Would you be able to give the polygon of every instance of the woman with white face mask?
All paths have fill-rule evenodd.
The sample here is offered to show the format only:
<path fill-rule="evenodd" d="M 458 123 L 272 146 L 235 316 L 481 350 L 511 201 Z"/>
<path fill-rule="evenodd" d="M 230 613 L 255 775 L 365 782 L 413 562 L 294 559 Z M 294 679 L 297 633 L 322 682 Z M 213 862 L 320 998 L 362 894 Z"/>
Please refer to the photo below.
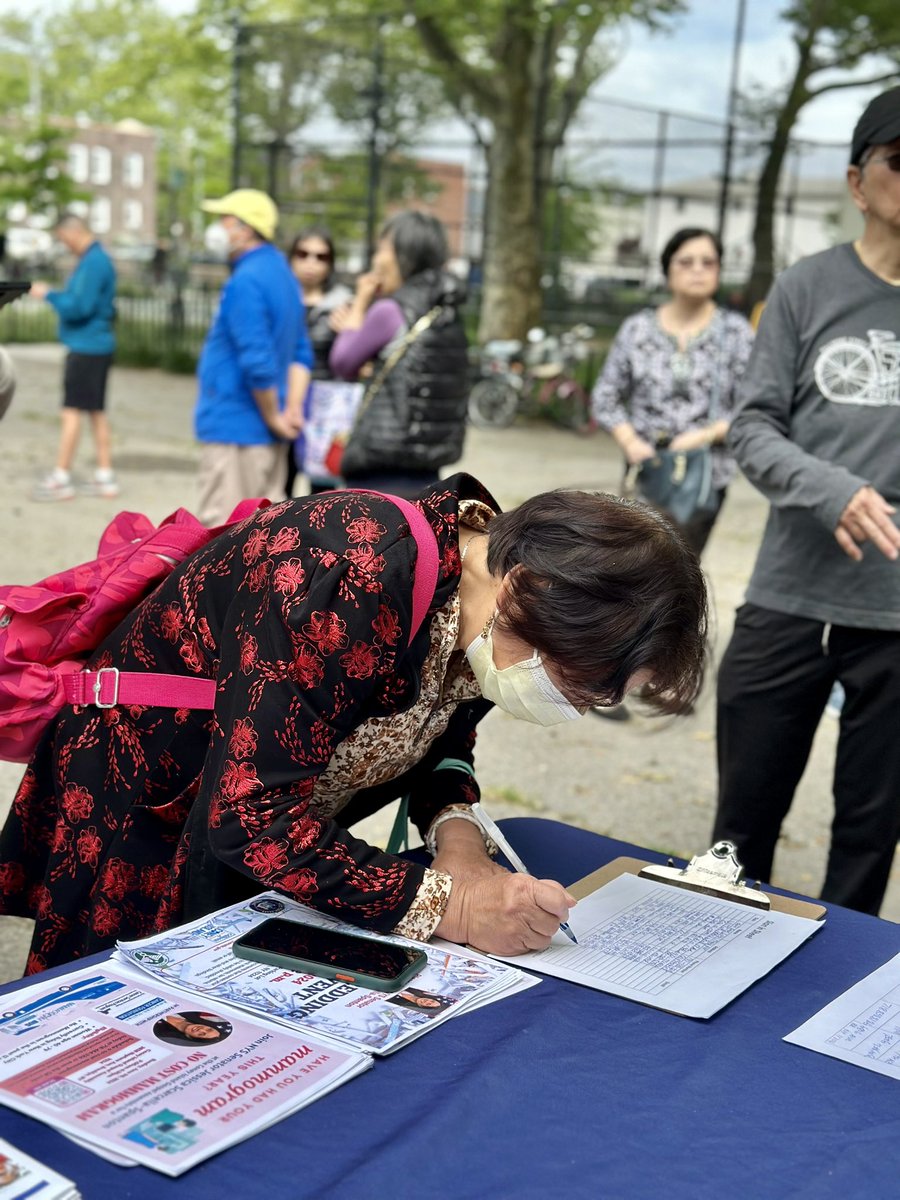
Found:
<path fill-rule="evenodd" d="M 590 704 L 618 702 L 634 686 L 664 711 L 682 711 L 699 689 L 705 650 L 706 594 L 697 560 L 670 524 L 648 507 L 608 496 L 566 490 L 539 495 L 506 514 L 474 478 L 458 474 L 426 488 L 416 502 L 417 517 L 378 493 L 341 491 L 282 502 L 229 529 L 180 565 L 104 642 L 93 665 L 206 677 L 217 681 L 215 714 L 130 705 L 65 709 L 38 748 L 0 840 L 0 878 L 18 881 L 0 896 L 0 913 L 38 916 L 31 971 L 184 922 L 270 887 L 364 928 L 426 940 L 433 934 L 508 955 L 546 946 L 574 901 L 557 882 L 513 874 L 496 864 L 470 806 L 480 797 L 473 767 L 476 727 L 492 706 L 543 727 L 574 719 Z M 355 839 L 349 827 L 400 796 L 409 796 L 409 811 L 434 859 L 427 868 Z M 429 579 L 421 611 L 413 597 L 430 549 L 437 580 Z M 71 857 L 75 846 L 90 846 L 90 855 Z M 499 720 L 486 736 L 504 736 Z"/>

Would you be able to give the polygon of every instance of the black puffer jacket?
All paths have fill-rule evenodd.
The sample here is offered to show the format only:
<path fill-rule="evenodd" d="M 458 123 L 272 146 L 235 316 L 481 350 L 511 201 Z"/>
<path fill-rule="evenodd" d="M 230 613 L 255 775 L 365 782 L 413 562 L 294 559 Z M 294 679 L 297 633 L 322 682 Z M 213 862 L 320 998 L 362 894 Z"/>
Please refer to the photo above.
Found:
<path fill-rule="evenodd" d="M 437 305 L 443 309 L 429 328 L 419 334 L 378 386 L 382 368 L 398 344 L 397 338 L 380 352 L 359 416 L 343 456 L 342 473 L 349 481 L 354 475 L 383 470 L 408 471 L 436 470 L 459 459 L 463 449 L 468 392 L 467 342 L 458 309 L 464 294 L 463 284 L 449 273 L 429 269 L 409 278 L 392 297 L 402 309 L 408 331 Z"/>

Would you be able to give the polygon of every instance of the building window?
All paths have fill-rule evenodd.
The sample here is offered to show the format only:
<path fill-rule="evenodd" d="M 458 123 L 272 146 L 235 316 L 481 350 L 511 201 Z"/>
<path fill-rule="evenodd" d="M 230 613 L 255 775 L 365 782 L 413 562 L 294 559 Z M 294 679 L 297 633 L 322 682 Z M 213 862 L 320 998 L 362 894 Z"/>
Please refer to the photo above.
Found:
<path fill-rule="evenodd" d="M 142 186 L 144 181 L 144 156 L 138 152 L 130 152 L 124 155 L 122 170 L 123 182 L 125 186 L 138 188 Z"/>
<path fill-rule="evenodd" d="M 91 180 L 94 184 L 103 185 L 111 183 L 111 153 L 108 148 L 100 146 L 93 146 L 90 151 L 91 170 L 90 174 Z"/>
<path fill-rule="evenodd" d="M 138 232 L 142 230 L 143 224 L 143 206 L 141 202 L 136 200 L 129 199 L 124 201 L 123 208 L 123 223 L 126 230 L 132 232 Z"/>
<path fill-rule="evenodd" d="M 111 226 L 111 205 L 109 199 L 105 197 L 100 197 L 95 199 L 91 205 L 90 216 L 90 224 L 93 231 L 99 234 L 108 232 Z"/>
<path fill-rule="evenodd" d="M 67 206 L 66 211 L 82 218 L 87 221 L 90 216 L 90 210 L 89 205 L 86 201 L 80 200 L 73 200 Z"/>
<path fill-rule="evenodd" d="M 74 143 L 68 147 L 68 174 L 75 183 L 83 183 L 88 180 L 89 172 L 88 148 L 82 144 Z"/>

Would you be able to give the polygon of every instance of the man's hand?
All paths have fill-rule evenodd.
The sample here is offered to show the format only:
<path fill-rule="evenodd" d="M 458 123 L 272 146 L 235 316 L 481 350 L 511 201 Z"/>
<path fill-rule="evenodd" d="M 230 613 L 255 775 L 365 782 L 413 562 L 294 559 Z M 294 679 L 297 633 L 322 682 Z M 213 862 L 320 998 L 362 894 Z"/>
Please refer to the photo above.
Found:
<path fill-rule="evenodd" d="M 891 560 L 897 560 L 900 549 L 900 531 L 891 519 L 896 510 L 873 488 L 867 485 L 858 490 L 844 509 L 834 533 L 835 538 L 845 553 L 855 561 L 862 561 L 863 555 L 860 545 L 866 541 L 872 541 L 879 551 Z"/>
<path fill-rule="evenodd" d="M 576 900 L 556 881 L 536 879 L 528 875 L 512 874 L 499 869 L 499 873 L 473 880 L 454 880 L 446 912 L 435 931 L 438 936 L 488 952 L 503 955 L 518 955 L 531 950 L 546 948 L 562 922 L 567 920 L 570 908 Z"/>
<path fill-rule="evenodd" d="M 299 434 L 303 423 L 301 414 L 284 411 L 274 413 L 264 417 L 267 425 L 271 432 L 284 441 L 293 441 Z"/>
<path fill-rule="evenodd" d="M 28 295 L 38 300 L 44 300 L 51 289 L 50 284 L 45 281 L 34 281 L 31 285 Z"/>

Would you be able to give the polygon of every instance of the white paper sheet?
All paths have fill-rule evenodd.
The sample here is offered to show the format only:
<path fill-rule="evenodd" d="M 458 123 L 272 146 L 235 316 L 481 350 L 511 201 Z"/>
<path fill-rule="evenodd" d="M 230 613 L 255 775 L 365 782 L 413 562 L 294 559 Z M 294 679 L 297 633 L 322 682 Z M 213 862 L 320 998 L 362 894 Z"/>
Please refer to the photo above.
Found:
<path fill-rule="evenodd" d="M 839 996 L 802 1025 L 785 1037 L 785 1041 L 900 1080 L 900 956 L 899 954 Z"/>
<path fill-rule="evenodd" d="M 568 921 L 580 944 L 574 945 L 558 933 L 547 950 L 504 959 L 541 974 L 551 975 L 682 1015 L 705 1018 L 714 1014 L 784 959 L 825 923 L 782 913 L 764 911 L 625 873 L 577 903 Z"/>

